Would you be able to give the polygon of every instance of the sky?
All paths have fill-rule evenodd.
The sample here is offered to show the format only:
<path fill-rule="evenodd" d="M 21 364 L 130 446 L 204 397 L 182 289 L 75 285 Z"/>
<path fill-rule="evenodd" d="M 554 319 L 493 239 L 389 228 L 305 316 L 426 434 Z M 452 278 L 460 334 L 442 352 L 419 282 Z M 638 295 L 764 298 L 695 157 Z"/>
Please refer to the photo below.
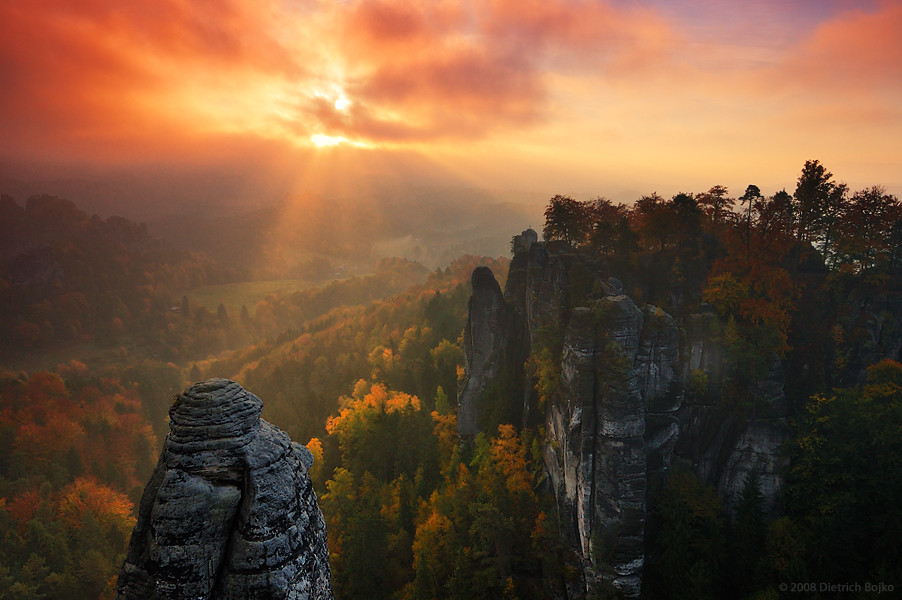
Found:
<path fill-rule="evenodd" d="M 380 178 L 587 198 L 600 195 L 626 202 L 653 191 L 667 195 L 725 184 L 736 197 L 752 182 L 766 193 L 793 187 L 805 160 L 816 158 L 854 190 L 875 184 L 902 194 L 902 2 L 873 0 L 683 0 L 407 0 L 3 0 L 0 7 L 0 159 L 26 177 L 39 173 L 132 169 L 154 181 L 175 170 L 235 182 L 234 193 L 266 195 L 305 188 L 359 193 L 353 180 Z"/>

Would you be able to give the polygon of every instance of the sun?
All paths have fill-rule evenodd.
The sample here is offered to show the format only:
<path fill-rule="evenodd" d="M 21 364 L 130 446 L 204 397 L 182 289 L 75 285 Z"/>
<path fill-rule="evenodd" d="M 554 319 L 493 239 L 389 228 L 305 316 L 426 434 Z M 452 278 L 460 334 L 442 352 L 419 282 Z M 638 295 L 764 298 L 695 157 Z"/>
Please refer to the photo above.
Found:
<path fill-rule="evenodd" d="M 351 102 L 342 92 L 334 102 L 334 106 L 336 110 L 341 111 L 345 111 L 351 104 Z"/>
<path fill-rule="evenodd" d="M 341 85 L 333 83 L 312 91 L 313 97 L 322 99 L 330 103 L 337 111 L 344 112 L 352 105 L 352 102 L 345 93 Z"/>
<path fill-rule="evenodd" d="M 340 145 L 346 145 L 358 148 L 369 148 L 370 146 L 365 142 L 353 140 L 339 136 L 332 136 L 324 134 L 314 134 L 310 136 L 310 141 L 316 148 L 332 147 Z"/>
<path fill-rule="evenodd" d="M 336 83 L 328 83 L 311 90 L 312 97 L 328 103 L 332 106 L 337 113 L 348 113 L 353 104 L 352 100 L 346 95 L 342 86 Z M 311 144 L 318 148 L 332 147 L 342 145 L 357 147 L 369 147 L 366 143 L 339 136 L 329 135 L 325 133 L 314 133 L 309 139 Z M 343 115 L 340 119 L 344 120 L 347 116 Z"/>
<path fill-rule="evenodd" d="M 310 141 L 317 147 L 326 147 L 335 146 L 344 143 L 349 143 L 348 139 L 338 136 L 330 136 L 323 134 L 315 134 L 310 136 Z"/>

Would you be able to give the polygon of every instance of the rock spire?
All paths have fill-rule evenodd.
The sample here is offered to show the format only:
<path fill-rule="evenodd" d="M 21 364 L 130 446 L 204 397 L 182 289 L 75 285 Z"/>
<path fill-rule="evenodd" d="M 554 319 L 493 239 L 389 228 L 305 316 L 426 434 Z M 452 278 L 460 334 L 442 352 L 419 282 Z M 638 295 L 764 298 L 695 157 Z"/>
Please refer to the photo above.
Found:
<path fill-rule="evenodd" d="M 311 453 L 261 417 L 262 401 L 235 382 L 224 379 L 213 379 L 192 386 L 179 395 L 170 410 L 170 429 L 155 470 L 141 500 L 138 519 L 118 581 L 117 600 L 182 599 L 239 600 L 262 598 L 302 600 L 332 600 L 325 526 L 308 473 L 313 460 Z"/>

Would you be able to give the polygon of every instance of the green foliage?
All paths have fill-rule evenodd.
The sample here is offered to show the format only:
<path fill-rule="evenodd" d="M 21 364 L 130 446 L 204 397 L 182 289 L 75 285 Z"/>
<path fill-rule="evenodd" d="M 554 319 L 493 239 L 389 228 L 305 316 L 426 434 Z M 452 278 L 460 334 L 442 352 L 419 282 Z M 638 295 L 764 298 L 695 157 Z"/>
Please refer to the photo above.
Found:
<path fill-rule="evenodd" d="M 736 518 L 729 531 L 729 563 L 730 580 L 728 584 L 734 597 L 746 598 L 765 587 L 768 582 L 774 581 L 767 578 L 767 566 L 764 558 L 767 528 L 757 471 L 751 470 L 747 477 L 736 510 Z"/>
<path fill-rule="evenodd" d="M 552 349 L 545 347 L 532 354 L 529 359 L 529 366 L 534 373 L 535 387 L 538 397 L 539 406 L 544 407 L 554 398 L 559 389 L 560 381 L 561 360 L 560 355 L 554 353 Z"/>
<path fill-rule="evenodd" d="M 444 470 L 445 478 L 439 487 L 421 507 L 413 547 L 416 576 L 405 590 L 405 598 L 460 598 L 539 597 L 539 592 L 524 575 L 523 568 L 541 563 L 541 553 L 534 550 L 533 537 L 550 535 L 544 525 L 548 519 L 539 509 L 538 498 L 534 491 L 537 470 L 530 451 L 531 433 L 519 434 L 512 425 L 501 425 L 494 439 L 481 434 L 475 439 L 469 464 L 464 464 L 453 454 Z"/>
<path fill-rule="evenodd" d="M 464 257 L 443 271 L 433 273 L 425 284 L 415 286 L 396 296 L 362 306 L 338 308 L 274 339 L 227 354 L 205 364 L 204 374 L 228 374 L 266 400 L 264 416 L 284 429 L 295 439 L 322 438 L 327 417 L 336 410 L 338 397 L 349 394 L 358 380 L 378 378 L 393 389 L 418 396 L 429 410 L 438 386 L 447 391 L 457 390 L 458 369 L 463 363 L 462 349 L 455 342 L 466 321 L 466 309 L 469 292 L 465 285 L 476 265 L 489 263 L 495 273 L 505 273 L 506 262 Z"/>
<path fill-rule="evenodd" d="M 694 397 L 699 398 L 703 398 L 708 394 L 710 383 L 710 379 L 707 373 L 701 369 L 693 369 L 689 375 L 689 379 L 688 388 Z"/>
<path fill-rule="evenodd" d="M 5 230 L 14 251 L 2 257 L 10 261 L 0 280 L 0 356 L 21 356 L 23 349 L 40 350 L 54 349 L 63 344 L 92 342 L 106 348 L 113 348 L 132 338 L 141 338 L 142 349 L 149 345 L 158 353 L 170 351 L 164 343 L 168 325 L 177 323 L 177 294 L 194 286 L 233 280 L 241 274 L 233 270 L 216 267 L 210 260 L 160 246 L 149 238 L 146 227 L 119 217 L 104 219 L 84 213 L 67 200 L 46 196 L 28 198 L 24 209 L 6 214 Z"/>
<path fill-rule="evenodd" d="M 66 202 L 44 198 L 13 214 L 14 243 L 31 249 L 9 266 L 0 282 L 0 349 L 17 358 L 23 349 L 57 351 L 65 357 L 55 374 L 6 374 L 0 380 L 0 598 L 109 598 L 144 482 L 153 466 L 156 442 L 165 432 L 169 400 L 191 377 L 231 375 L 266 400 L 266 417 L 309 443 L 316 460 L 312 474 L 327 520 L 338 598 L 542 598 L 539 572 L 549 581 L 567 581 L 575 564 L 560 540 L 556 509 L 538 484 L 542 471 L 540 433 L 516 430 L 522 390 L 494 388 L 489 393 L 491 433 L 462 448 L 457 437 L 453 398 L 463 358 L 457 339 L 466 317 L 467 282 L 474 266 L 488 263 L 501 274 L 507 263 L 467 257 L 429 276 L 421 266 L 401 259 L 383 261 L 373 273 L 307 289 L 264 290 L 246 281 L 229 289 L 216 286 L 246 279 L 243 273 L 217 267 L 204 258 L 153 247 L 141 227 L 120 219 L 91 219 Z M 546 211 L 545 239 L 570 243 L 569 307 L 589 304 L 602 331 L 609 316 L 606 301 L 591 302 L 599 279 L 610 273 L 625 280 L 627 293 L 681 315 L 706 302 L 717 312 L 716 335 L 724 353 L 723 375 L 697 370 L 689 374 L 691 394 L 721 398 L 743 413 L 754 407 L 758 384 L 783 357 L 795 378 L 818 380 L 810 386 L 825 391 L 880 348 L 864 311 L 842 316 L 831 312 L 890 291 L 902 263 L 900 201 L 877 186 L 850 195 L 818 161 L 807 161 L 792 196 L 783 191 L 767 197 L 749 185 L 736 216 L 727 189 L 716 185 L 704 193 L 641 197 L 633 207 L 555 196 Z M 650 501 L 647 588 L 648 597 L 779 597 L 779 582 L 901 580 L 899 496 L 902 365 L 886 362 L 872 368 L 865 386 L 816 395 L 794 423 L 796 437 L 787 446 L 792 468 L 785 490 L 786 514 L 768 523 L 754 476 L 747 481 L 732 524 L 727 524 L 715 493 L 686 472 L 677 470 Z M 538 331 L 526 369 L 543 404 L 559 393 L 562 332 Z M 616 343 L 605 340 L 599 375 L 604 393 L 619 393 L 631 366 Z M 66 342 L 127 365 L 88 366 L 68 359 Z M 596 559 L 604 560 L 612 550 L 610 529 L 591 540 Z M 305 270 L 326 277 L 333 265 L 308 254 Z M 872 319 L 889 329 L 895 318 L 889 309 Z M 593 595 L 608 598 L 614 591 L 601 587 Z"/>
<path fill-rule="evenodd" d="M 791 465 L 786 492 L 787 513 L 802 527 L 809 550 L 808 573 L 812 578 L 825 581 L 852 581 L 856 578 L 881 577 L 885 580 L 902 581 L 902 514 L 898 501 L 902 493 L 902 435 L 902 364 L 886 360 L 869 368 L 867 382 L 861 387 L 836 391 L 832 396 L 814 396 L 796 423 L 796 436 L 789 445 Z"/>
<path fill-rule="evenodd" d="M 690 471 L 678 468 L 653 498 L 651 504 L 652 518 L 659 526 L 651 541 L 651 553 L 655 558 L 648 566 L 646 579 L 650 597 L 688 598 L 720 598 L 721 592 L 725 543 L 725 528 L 720 499 L 712 488 L 703 486 Z"/>

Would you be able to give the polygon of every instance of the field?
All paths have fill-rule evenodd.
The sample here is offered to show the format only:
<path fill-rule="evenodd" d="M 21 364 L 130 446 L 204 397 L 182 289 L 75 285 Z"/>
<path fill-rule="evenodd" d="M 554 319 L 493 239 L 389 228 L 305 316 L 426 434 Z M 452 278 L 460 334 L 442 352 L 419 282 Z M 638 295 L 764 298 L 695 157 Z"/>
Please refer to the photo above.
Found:
<path fill-rule="evenodd" d="M 325 283 L 296 279 L 242 282 L 203 286 L 193 289 L 186 294 L 192 307 L 203 306 L 215 314 L 220 303 L 224 305 L 229 313 L 237 316 L 243 304 L 253 314 L 255 304 L 267 295 L 278 292 L 290 293 L 311 288 Z"/>

